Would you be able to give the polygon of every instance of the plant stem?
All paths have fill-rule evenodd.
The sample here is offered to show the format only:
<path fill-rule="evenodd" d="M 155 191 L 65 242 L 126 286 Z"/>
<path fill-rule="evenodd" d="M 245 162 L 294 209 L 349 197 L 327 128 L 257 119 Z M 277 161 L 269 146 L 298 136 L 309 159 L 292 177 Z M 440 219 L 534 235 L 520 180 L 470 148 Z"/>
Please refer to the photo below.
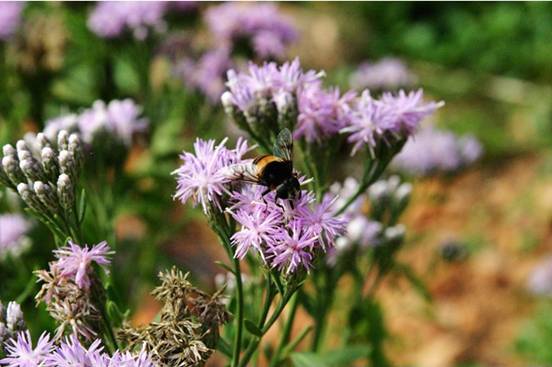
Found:
<path fill-rule="evenodd" d="M 298 306 L 298 295 L 299 294 L 295 293 L 292 298 L 291 303 L 289 314 L 287 319 L 277 348 L 271 361 L 269 366 L 271 367 L 275 366 L 279 363 L 284 346 L 288 343 L 291 333 L 293 324 Z"/>
<path fill-rule="evenodd" d="M 234 347 L 232 361 L 232 366 L 237 367 L 239 364 L 241 349 L 243 329 L 243 317 L 244 319 L 243 311 L 244 307 L 243 288 L 239 259 L 233 257 L 234 268 L 236 281 L 236 292 L 237 308 L 236 327 L 237 329 L 234 343 Z"/>

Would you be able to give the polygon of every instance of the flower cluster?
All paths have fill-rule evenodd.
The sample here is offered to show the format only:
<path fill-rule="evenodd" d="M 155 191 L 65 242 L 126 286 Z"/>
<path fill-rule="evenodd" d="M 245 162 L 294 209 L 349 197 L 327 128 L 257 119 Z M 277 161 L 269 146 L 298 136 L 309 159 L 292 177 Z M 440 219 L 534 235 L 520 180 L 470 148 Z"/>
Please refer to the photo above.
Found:
<path fill-rule="evenodd" d="M 340 131 L 349 134 L 347 141 L 353 144 L 352 153 L 353 155 L 365 145 L 372 152 L 381 141 L 387 142 L 394 137 L 401 139 L 407 138 L 414 133 L 423 119 L 432 114 L 435 110 L 444 105 L 444 102 L 423 103 L 423 92 L 421 89 L 407 93 L 401 90 L 397 94 L 385 93 L 378 99 L 373 98 L 366 89 L 354 102 L 349 125 Z"/>
<path fill-rule="evenodd" d="M 177 176 L 177 191 L 174 197 L 184 202 L 193 199 L 194 205 L 201 205 L 206 214 L 214 209 L 221 210 L 222 206 L 222 202 L 221 198 L 228 192 L 226 185 L 230 183 L 231 179 L 224 173 L 224 168 L 242 162 L 242 156 L 250 150 L 247 141 L 243 140 L 239 140 L 233 150 L 226 147 L 226 139 L 215 146 L 215 141 L 211 140 L 205 141 L 198 138 L 194 144 L 194 154 L 185 151 L 180 157 L 183 161 L 183 165 L 172 173 Z"/>
<path fill-rule="evenodd" d="M 404 226 L 395 223 L 399 216 L 406 207 L 412 191 L 412 185 L 408 183 L 401 183 L 398 176 L 393 176 L 389 178 L 377 181 L 369 187 L 367 193 L 361 195 L 348 206 L 344 214 L 347 223 L 345 233 L 337 239 L 335 249 L 331 251 L 328 257 L 328 264 L 334 265 L 340 256 L 345 253 L 357 248 L 363 251 L 369 248 L 384 246 L 389 243 L 402 241 L 405 231 Z M 330 188 L 330 192 L 339 197 L 337 208 L 343 206 L 357 190 L 359 185 L 355 179 L 349 177 L 342 183 L 334 183 Z M 368 206 L 371 214 L 367 215 Z"/>
<path fill-rule="evenodd" d="M 19 25 L 21 18 L 21 14 L 24 6 L 24 2 L 17 2 L 8 1 L 4 2 L 0 2 L 0 40 L 5 40 L 12 36 L 16 30 Z"/>
<path fill-rule="evenodd" d="M 228 71 L 227 91 L 222 95 L 221 99 L 227 113 L 239 126 L 260 136 L 285 127 L 294 128 L 294 138 L 304 138 L 308 142 L 318 142 L 339 133 L 348 134 L 348 142 L 353 144 L 352 155 L 366 145 L 372 154 L 380 142 L 389 143 L 394 139 L 405 139 L 415 132 L 422 120 L 444 104 L 443 102 L 434 102 L 424 103 L 422 90 L 407 93 L 402 90 L 395 94 L 385 92 L 379 99 L 373 98 L 367 89 L 358 96 L 352 90 L 341 95 L 337 89 L 323 89 L 321 82 L 324 72 L 303 71 L 297 58 L 292 62 L 279 66 L 274 63 L 266 63 L 261 66 L 250 64 L 247 72 L 237 73 L 233 70 Z"/>
<path fill-rule="evenodd" d="M 210 103 L 214 104 L 218 103 L 225 88 L 223 76 L 228 69 L 232 67 L 232 61 L 230 57 L 230 50 L 224 47 L 206 51 L 197 61 L 189 57 L 185 57 L 177 63 L 175 72 L 183 79 L 186 86 L 197 90 L 206 96 Z"/>
<path fill-rule="evenodd" d="M 18 141 L 15 149 L 10 143 L 3 147 L 2 165 L 0 169 L 0 183 L 15 190 L 27 206 L 41 220 L 58 233 L 69 234 L 78 221 L 76 217 L 76 185 L 82 163 L 82 148 L 79 136 L 75 134 L 70 135 L 63 129 L 57 136 L 57 143 L 52 142 L 42 132 L 36 136 L 35 146 L 31 146 L 23 140 Z"/>
<path fill-rule="evenodd" d="M 130 30 L 136 39 L 142 40 L 147 37 L 149 29 L 151 28 L 158 32 L 166 30 L 166 25 L 163 20 L 167 7 L 167 3 L 162 1 L 156 2 L 137 2 L 133 1 L 127 2 L 106 1 L 100 3 L 95 7 L 88 20 L 88 27 L 97 35 L 103 38 L 116 38 L 122 35 L 124 31 Z"/>
<path fill-rule="evenodd" d="M 4 214 L 0 216 L 0 261 L 8 256 L 18 256 L 30 243 L 28 238 L 26 235 L 32 225 L 22 216 L 18 214 Z"/>
<path fill-rule="evenodd" d="M 57 346 L 50 339 L 50 335 L 45 332 L 40 336 L 35 346 L 33 345 L 29 331 L 27 331 L 20 333 L 6 344 L 7 356 L 0 360 L 0 365 L 11 367 L 29 367 L 33 366 L 56 367 L 69 367 L 73 366 L 88 367 L 112 367 L 116 366 L 133 367 L 153 367 L 155 366 L 145 350 L 141 350 L 138 354 L 134 355 L 128 352 L 123 352 L 117 351 L 111 356 L 104 352 L 100 340 L 95 340 L 89 347 L 85 347 L 74 334 L 66 338 Z"/>
<path fill-rule="evenodd" d="M 367 62 L 360 64 L 355 72 L 352 73 L 349 80 L 351 87 L 358 90 L 367 89 L 380 91 L 389 90 L 394 90 L 405 87 L 411 86 L 417 79 L 408 69 L 406 65 L 399 59 L 388 57 L 373 63 Z"/>
<path fill-rule="evenodd" d="M 426 175 L 435 172 L 448 172 L 453 171 L 470 164 L 479 158 L 482 153 L 482 149 L 481 145 L 475 137 L 469 135 L 458 137 L 453 133 L 429 127 L 420 130 L 412 140 L 408 141 L 401 152 L 395 158 L 392 164 L 395 168 L 413 175 Z"/>
<path fill-rule="evenodd" d="M 142 131 L 146 128 L 148 123 L 147 119 L 140 117 L 142 110 L 140 106 L 130 99 L 123 100 L 112 100 L 107 104 L 101 100 L 94 102 L 91 108 L 86 109 L 79 114 L 70 114 L 61 116 L 47 121 L 44 134 L 51 139 L 54 136 L 61 130 L 76 131 L 80 132 L 83 140 L 86 144 L 93 144 L 96 137 L 100 137 L 102 133 L 116 138 L 125 145 L 129 146 L 132 141 L 133 134 L 137 132 Z"/>
<path fill-rule="evenodd" d="M 26 328 L 21 309 L 20 305 L 14 301 L 8 303 L 6 308 L 0 301 L 0 351 L 1 353 L 4 344 L 7 340 L 13 338 L 17 332 L 25 330 Z"/>
<path fill-rule="evenodd" d="M 164 366 L 202 366 L 213 352 L 219 336 L 219 327 L 228 321 L 229 317 L 219 293 L 211 296 L 193 287 L 187 279 L 188 275 L 174 269 L 159 274 L 162 284 L 155 289 L 152 294 L 164 305 L 157 320 L 144 327 L 136 328 L 125 326 L 119 333 L 119 338 L 127 343 L 131 349 L 145 348 L 157 364 Z"/>
<path fill-rule="evenodd" d="M 220 45 L 231 49 L 239 47 L 244 41 L 260 58 L 279 57 L 284 56 L 286 47 L 297 38 L 296 30 L 290 21 L 279 12 L 275 5 L 269 4 L 226 3 L 208 9 L 205 15 L 207 25 L 217 41 Z"/>
<path fill-rule="evenodd" d="M 346 225 L 343 219 L 335 215 L 333 207 L 335 200 L 332 196 L 326 196 L 321 203 L 315 203 L 313 194 L 303 190 L 299 198 L 281 204 L 277 202 L 274 193 L 263 195 L 264 188 L 260 186 L 246 185 L 241 190 L 233 192 L 231 199 L 232 207 L 228 210 L 241 228 L 230 239 L 235 247 L 235 256 L 241 259 L 251 250 L 259 254 L 266 264 L 287 274 L 292 274 L 302 269 L 306 270 L 310 269 L 317 254 L 324 252 L 331 248 L 336 237 L 342 234 Z"/>
<path fill-rule="evenodd" d="M 111 253 L 105 241 L 90 248 L 86 245 L 82 247 L 71 242 L 67 246 L 54 252 L 57 260 L 49 263 L 49 269 L 36 271 L 39 281 L 43 283 L 40 291 L 36 297 L 37 303 L 44 302 L 50 314 L 59 324 L 56 335 L 56 339 L 62 336 L 66 329 L 70 328 L 74 334 L 78 335 L 90 340 L 97 336 L 98 324 L 100 317 L 100 308 L 103 300 L 99 299 L 103 293 L 101 286 L 93 267 L 93 263 L 103 266 L 109 265 L 110 261 L 108 257 Z"/>

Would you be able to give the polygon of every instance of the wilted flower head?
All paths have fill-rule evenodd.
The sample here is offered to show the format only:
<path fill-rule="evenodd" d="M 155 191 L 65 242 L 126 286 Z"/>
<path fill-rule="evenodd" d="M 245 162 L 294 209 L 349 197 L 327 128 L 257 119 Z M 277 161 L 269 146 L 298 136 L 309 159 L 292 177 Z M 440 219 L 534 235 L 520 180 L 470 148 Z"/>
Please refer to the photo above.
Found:
<path fill-rule="evenodd" d="M 177 191 L 174 197 L 184 202 L 193 199 L 194 205 L 201 205 L 205 214 L 214 208 L 219 210 L 222 208 L 221 198 L 227 191 L 225 185 L 232 181 L 225 173 L 223 169 L 234 164 L 240 163 L 244 154 L 249 150 L 247 141 L 239 139 L 234 149 L 227 149 L 226 144 L 227 138 L 215 146 L 215 140 L 204 141 L 198 138 L 194 144 L 194 153 L 185 152 L 180 156 L 184 163 L 178 169 L 173 172 L 177 177 Z"/>
<path fill-rule="evenodd" d="M 205 19 L 210 30 L 214 35 L 216 41 L 225 45 L 231 45 L 235 46 L 244 41 L 248 42 L 248 46 L 261 58 L 276 57 L 283 57 L 287 46 L 296 39 L 297 33 L 291 22 L 278 12 L 277 7 L 271 4 L 237 3 L 230 2 L 209 8 L 205 14 Z"/>
<path fill-rule="evenodd" d="M 129 30 L 136 39 L 142 40 L 146 38 L 150 28 L 156 31 L 163 31 L 166 27 L 163 17 L 167 9 L 167 3 L 163 1 L 156 2 L 152 1 L 146 1 L 142 2 L 136 1 L 123 2 L 113 1 L 106 1 L 98 3 L 88 18 L 88 27 L 97 35 L 104 38 L 116 38 L 122 35 L 124 31 Z"/>
<path fill-rule="evenodd" d="M 4 214 L 0 216 L 0 259 L 4 258 L 7 254 L 15 255 L 19 254 L 26 246 L 28 242 L 26 235 L 30 228 L 30 224 L 23 216 L 16 214 Z"/>
<path fill-rule="evenodd" d="M 18 333 L 17 337 L 10 340 L 5 344 L 6 353 L 6 357 L 0 360 L 0 364 L 9 367 L 31 367 L 44 366 L 45 359 L 52 350 L 53 346 L 49 336 L 47 333 L 43 333 L 34 348 L 29 330 L 27 331 Z"/>
<path fill-rule="evenodd" d="M 396 94 L 384 93 L 380 99 L 374 99 L 368 91 L 364 91 L 353 106 L 349 125 L 342 129 L 342 133 L 350 133 L 348 139 L 353 145 L 352 154 L 356 153 L 359 149 L 366 145 L 372 153 L 376 145 L 393 137 L 407 138 L 414 133 L 423 119 L 431 114 L 445 103 L 441 102 L 435 102 L 423 103 L 423 90 L 418 90 L 407 93 L 401 90 Z"/>
<path fill-rule="evenodd" d="M 90 274 L 93 270 L 92 265 L 94 261 L 97 265 L 105 266 L 111 263 L 108 256 L 112 254 L 105 240 L 96 245 L 89 247 L 88 245 L 80 246 L 70 241 L 67 246 L 54 251 L 55 255 L 58 259 L 56 264 L 62 277 L 67 277 L 74 281 L 80 288 L 87 289 L 91 287 Z"/>
<path fill-rule="evenodd" d="M 5 40 L 12 36 L 16 30 L 19 25 L 21 18 L 21 14 L 24 6 L 24 2 L 17 2 L 8 1 L 4 2 L 0 2 L 0 40 Z"/>
<path fill-rule="evenodd" d="M 402 151 L 397 155 L 391 165 L 397 169 L 415 175 L 425 175 L 435 172 L 447 172 L 456 170 L 473 162 L 482 154 L 482 148 L 477 139 L 471 136 L 458 137 L 451 132 L 440 130 L 430 127 L 422 129 L 409 141 L 405 145 Z"/>
<path fill-rule="evenodd" d="M 400 59 L 388 57 L 373 63 L 367 62 L 360 64 L 355 72 L 353 72 L 350 78 L 350 86 L 358 90 L 364 89 L 377 90 L 394 90 L 403 87 L 407 87 L 413 84 L 416 80 L 416 76 L 411 73 L 406 66 Z"/>

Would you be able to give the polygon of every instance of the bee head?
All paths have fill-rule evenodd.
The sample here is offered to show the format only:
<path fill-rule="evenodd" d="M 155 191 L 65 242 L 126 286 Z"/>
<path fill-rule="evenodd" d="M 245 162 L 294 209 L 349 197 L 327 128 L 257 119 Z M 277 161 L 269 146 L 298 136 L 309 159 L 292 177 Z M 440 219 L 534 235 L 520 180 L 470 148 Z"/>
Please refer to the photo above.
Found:
<path fill-rule="evenodd" d="M 293 199 L 297 198 L 300 192 L 300 184 L 296 176 L 292 176 L 282 183 L 276 190 L 276 197 L 283 199 Z"/>

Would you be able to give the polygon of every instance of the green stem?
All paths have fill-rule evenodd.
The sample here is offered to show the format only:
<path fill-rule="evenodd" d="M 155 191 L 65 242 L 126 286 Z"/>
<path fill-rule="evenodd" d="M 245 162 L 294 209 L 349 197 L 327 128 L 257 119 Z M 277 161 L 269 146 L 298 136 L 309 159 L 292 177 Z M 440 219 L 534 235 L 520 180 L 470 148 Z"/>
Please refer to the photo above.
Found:
<path fill-rule="evenodd" d="M 298 306 L 298 295 L 296 292 L 292 297 L 289 314 L 285 324 L 278 346 L 270 363 L 269 367 L 277 366 L 281 358 L 282 352 L 285 346 L 289 341 L 292 329 L 293 324 L 297 310 Z"/>
<path fill-rule="evenodd" d="M 243 312 L 244 307 L 243 286 L 241 276 L 241 271 L 239 261 L 237 258 L 233 257 L 234 267 L 236 282 L 236 292 L 237 308 L 236 327 L 237 331 L 235 337 L 233 354 L 232 361 L 232 366 L 237 367 L 239 364 L 241 349 L 243 329 L 243 321 L 244 317 Z"/>

